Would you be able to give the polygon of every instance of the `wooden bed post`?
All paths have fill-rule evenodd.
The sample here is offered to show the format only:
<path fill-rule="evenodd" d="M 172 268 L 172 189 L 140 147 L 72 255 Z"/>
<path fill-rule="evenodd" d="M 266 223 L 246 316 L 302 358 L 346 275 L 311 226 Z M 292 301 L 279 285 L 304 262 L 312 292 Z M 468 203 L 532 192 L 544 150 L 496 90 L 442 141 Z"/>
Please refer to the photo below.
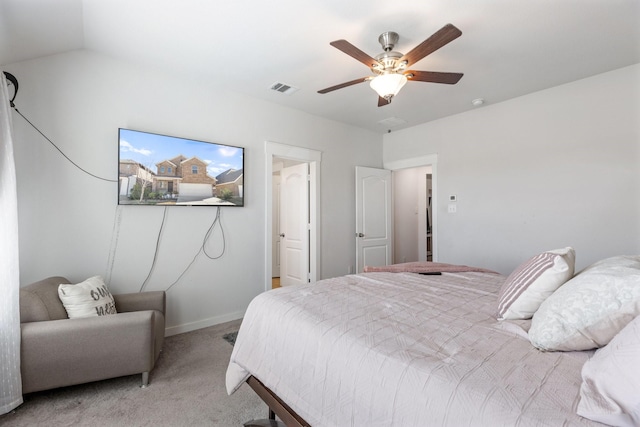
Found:
<path fill-rule="evenodd" d="M 298 415 L 285 403 L 255 377 L 252 376 L 247 379 L 247 383 L 266 404 L 269 408 L 269 419 L 255 420 L 250 421 L 244 424 L 245 427 L 310 427 L 310 425 Z M 276 414 L 283 422 L 283 424 L 275 419 Z"/>

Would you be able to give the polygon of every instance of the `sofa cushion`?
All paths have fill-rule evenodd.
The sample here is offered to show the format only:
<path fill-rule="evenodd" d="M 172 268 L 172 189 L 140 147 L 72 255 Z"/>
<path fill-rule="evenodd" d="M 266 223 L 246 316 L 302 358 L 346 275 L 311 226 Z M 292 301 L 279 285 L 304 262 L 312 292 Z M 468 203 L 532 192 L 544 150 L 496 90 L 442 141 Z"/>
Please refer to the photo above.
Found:
<path fill-rule="evenodd" d="M 62 283 L 68 283 L 68 279 L 58 276 L 47 278 L 24 287 L 20 289 L 20 318 L 21 323 L 30 322 L 66 319 L 67 315 L 66 311 L 58 295 L 58 286 Z"/>
<path fill-rule="evenodd" d="M 58 290 L 59 296 L 70 319 L 93 317 L 117 314 L 115 303 L 114 299 L 103 280 L 101 276 L 93 276 L 78 284 L 60 284 Z"/>

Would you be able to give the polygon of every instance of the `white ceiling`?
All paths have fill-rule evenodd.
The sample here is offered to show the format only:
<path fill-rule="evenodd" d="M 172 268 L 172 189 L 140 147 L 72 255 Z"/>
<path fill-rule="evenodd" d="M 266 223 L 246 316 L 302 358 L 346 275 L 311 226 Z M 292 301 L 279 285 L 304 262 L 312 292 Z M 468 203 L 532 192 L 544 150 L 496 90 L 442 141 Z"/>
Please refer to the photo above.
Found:
<path fill-rule="evenodd" d="M 354 0 L 303 0 L 0 0 L 0 65 L 83 48 L 173 73 L 187 80 L 213 79 L 244 94 L 381 133 L 390 129 L 379 121 L 400 119 L 406 123 L 390 127 L 396 130 L 472 109 L 472 99 L 484 98 L 487 105 L 640 62 L 640 0 L 448 0 L 410 1 Z M 412 70 L 463 72 L 464 76 L 457 85 L 409 82 L 389 106 L 377 107 L 377 95 L 365 82 L 323 95 L 316 93 L 320 89 L 370 75 L 370 71 L 361 63 L 329 45 L 330 40 L 345 39 L 373 57 L 382 51 L 377 39 L 383 31 L 396 31 L 401 38 L 394 50 L 406 53 L 447 23 L 452 23 L 462 31 L 462 36 L 413 65 Z M 300 89 L 290 96 L 268 89 L 277 81 Z"/>

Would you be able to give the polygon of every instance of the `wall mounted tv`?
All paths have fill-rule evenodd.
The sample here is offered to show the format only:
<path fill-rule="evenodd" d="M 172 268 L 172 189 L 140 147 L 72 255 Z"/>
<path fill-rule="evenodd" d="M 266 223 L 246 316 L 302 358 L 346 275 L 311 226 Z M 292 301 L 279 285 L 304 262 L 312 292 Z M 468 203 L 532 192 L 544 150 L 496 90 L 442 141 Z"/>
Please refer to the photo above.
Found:
<path fill-rule="evenodd" d="M 118 205 L 195 206 L 244 206 L 244 149 L 245 148 L 120 128 L 119 133 L 119 176 Z"/>

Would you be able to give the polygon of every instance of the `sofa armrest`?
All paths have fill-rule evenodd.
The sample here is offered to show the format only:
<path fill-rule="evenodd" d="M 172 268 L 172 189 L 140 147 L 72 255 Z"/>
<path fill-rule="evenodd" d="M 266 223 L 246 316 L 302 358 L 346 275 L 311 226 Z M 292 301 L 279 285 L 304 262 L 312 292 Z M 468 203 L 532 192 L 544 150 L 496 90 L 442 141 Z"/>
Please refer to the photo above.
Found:
<path fill-rule="evenodd" d="M 145 372 L 149 372 L 155 364 L 154 345 L 156 332 L 153 326 L 156 312 L 149 310 L 97 317 L 22 323 L 21 328 L 21 366 L 23 389 L 24 393 Z"/>
<path fill-rule="evenodd" d="M 166 309 L 166 295 L 165 291 L 151 291 L 147 292 L 133 293 L 113 295 L 118 313 L 123 312 L 130 312 L 148 310 L 156 310 L 164 314 Z"/>

